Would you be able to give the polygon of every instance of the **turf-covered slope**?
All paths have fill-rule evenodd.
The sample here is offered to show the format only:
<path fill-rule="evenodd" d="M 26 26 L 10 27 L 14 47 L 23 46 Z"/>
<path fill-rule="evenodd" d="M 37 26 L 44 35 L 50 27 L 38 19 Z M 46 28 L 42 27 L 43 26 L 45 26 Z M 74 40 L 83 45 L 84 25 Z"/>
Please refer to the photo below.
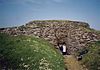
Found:
<path fill-rule="evenodd" d="M 1 68 L 0 70 L 3 69 L 20 70 L 64 70 L 64 65 L 62 56 L 51 46 L 53 45 L 51 45 L 47 42 L 42 39 L 39 39 L 35 37 L 25 36 L 16 36 L 16 37 L 5 35 L 7 34 L 1 34 L 0 32 L 0 68 Z"/>
<path fill-rule="evenodd" d="M 84 56 L 82 60 L 82 62 L 86 67 L 87 68 L 90 70 L 100 70 L 100 41 L 96 41 L 98 42 L 95 42 L 89 45 L 90 46 L 86 49 L 88 49 L 88 53 L 84 55 L 82 56 Z"/>

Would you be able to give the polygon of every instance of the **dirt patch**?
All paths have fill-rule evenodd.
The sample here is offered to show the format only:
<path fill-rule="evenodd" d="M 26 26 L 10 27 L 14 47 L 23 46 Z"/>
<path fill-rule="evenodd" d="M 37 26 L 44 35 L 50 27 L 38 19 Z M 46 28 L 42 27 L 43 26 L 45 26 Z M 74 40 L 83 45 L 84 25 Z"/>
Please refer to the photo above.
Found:
<path fill-rule="evenodd" d="M 65 64 L 68 69 L 69 70 L 89 70 L 85 68 L 83 68 L 83 67 L 77 60 L 73 55 L 66 55 L 65 57 L 64 55 L 64 60 Z"/>

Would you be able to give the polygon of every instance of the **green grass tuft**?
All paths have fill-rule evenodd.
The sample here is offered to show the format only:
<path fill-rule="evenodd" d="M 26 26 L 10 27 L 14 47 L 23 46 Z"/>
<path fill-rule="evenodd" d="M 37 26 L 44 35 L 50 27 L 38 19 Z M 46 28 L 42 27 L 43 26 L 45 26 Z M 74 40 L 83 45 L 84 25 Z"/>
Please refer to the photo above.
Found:
<path fill-rule="evenodd" d="M 100 70 L 100 41 L 96 42 L 92 44 L 90 44 L 88 50 L 90 51 L 86 54 L 85 54 L 82 60 L 82 62 L 85 66 L 86 64 L 86 67 L 90 70 Z"/>

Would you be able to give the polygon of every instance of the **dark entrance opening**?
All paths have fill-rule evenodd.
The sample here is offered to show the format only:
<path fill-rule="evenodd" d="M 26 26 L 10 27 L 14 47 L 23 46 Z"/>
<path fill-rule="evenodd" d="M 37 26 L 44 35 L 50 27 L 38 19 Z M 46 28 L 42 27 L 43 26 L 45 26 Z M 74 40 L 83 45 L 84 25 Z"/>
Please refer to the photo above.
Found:
<path fill-rule="evenodd" d="M 65 42 L 61 43 L 58 43 L 59 50 L 61 51 L 62 55 L 69 55 L 67 47 Z"/>

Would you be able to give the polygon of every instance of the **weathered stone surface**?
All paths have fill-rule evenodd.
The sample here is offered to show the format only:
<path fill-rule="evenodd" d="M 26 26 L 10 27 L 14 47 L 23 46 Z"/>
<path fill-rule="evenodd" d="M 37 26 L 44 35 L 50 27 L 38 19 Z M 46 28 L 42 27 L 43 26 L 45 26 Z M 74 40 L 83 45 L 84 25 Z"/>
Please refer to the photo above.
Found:
<path fill-rule="evenodd" d="M 73 21 L 63 20 L 44 20 L 46 21 L 42 20 L 44 21 L 32 21 L 28 23 L 25 25 L 23 25 L 19 27 L 2 28 L 0 28 L 0 32 L 4 33 L 8 33 L 8 34 L 16 36 L 17 35 L 35 35 L 35 36 L 43 38 L 48 41 L 56 47 L 58 42 L 59 43 L 65 42 L 68 49 L 68 52 L 72 54 L 76 51 L 84 47 L 86 47 L 86 45 L 87 43 L 100 40 L 100 33 L 97 33 L 95 30 L 91 29 L 90 28 L 88 24 L 84 22 Z"/>

